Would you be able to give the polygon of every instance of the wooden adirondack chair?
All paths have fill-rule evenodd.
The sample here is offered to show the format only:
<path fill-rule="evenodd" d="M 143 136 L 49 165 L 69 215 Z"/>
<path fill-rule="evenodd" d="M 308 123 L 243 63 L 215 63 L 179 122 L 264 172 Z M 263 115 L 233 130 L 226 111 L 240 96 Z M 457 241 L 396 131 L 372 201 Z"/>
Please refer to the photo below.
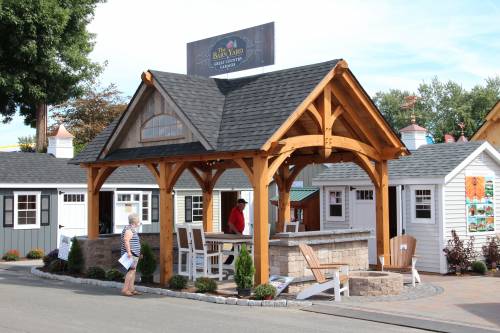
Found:
<path fill-rule="evenodd" d="M 335 302 L 341 302 L 341 292 L 345 296 L 349 296 L 349 281 L 348 272 L 349 268 L 347 264 L 321 264 L 318 258 L 311 247 L 301 242 L 299 246 L 301 252 L 304 256 L 309 268 L 312 272 L 317 282 L 314 286 L 309 287 L 302 291 L 297 295 L 297 299 L 306 299 L 312 296 L 333 288 L 334 290 Z M 333 279 L 327 279 L 321 270 L 333 270 Z"/>
<path fill-rule="evenodd" d="M 390 254 L 389 256 L 390 260 L 389 264 L 385 264 L 384 255 L 378 256 L 382 267 L 382 272 L 384 270 L 403 272 L 411 272 L 412 276 L 412 286 L 415 287 L 415 282 L 422 283 L 418 272 L 415 267 L 418 258 L 415 256 L 416 240 L 414 237 L 407 235 L 400 235 L 390 239 Z"/>

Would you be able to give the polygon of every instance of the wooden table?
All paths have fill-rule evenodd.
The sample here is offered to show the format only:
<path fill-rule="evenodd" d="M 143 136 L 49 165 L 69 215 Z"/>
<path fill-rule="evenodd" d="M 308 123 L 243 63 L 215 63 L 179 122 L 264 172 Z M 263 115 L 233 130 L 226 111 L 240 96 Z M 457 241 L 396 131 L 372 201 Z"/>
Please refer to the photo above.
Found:
<path fill-rule="evenodd" d="M 218 247 L 223 249 L 223 244 L 231 244 L 234 250 L 223 250 L 223 255 L 233 255 L 235 260 L 229 265 L 223 265 L 224 269 L 234 269 L 234 263 L 240 252 L 242 243 L 250 247 L 249 251 L 253 256 L 253 237 L 249 235 L 226 234 L 222 233 L 205 233 L 205 239 L 207 243 L 217 244 Z"/>

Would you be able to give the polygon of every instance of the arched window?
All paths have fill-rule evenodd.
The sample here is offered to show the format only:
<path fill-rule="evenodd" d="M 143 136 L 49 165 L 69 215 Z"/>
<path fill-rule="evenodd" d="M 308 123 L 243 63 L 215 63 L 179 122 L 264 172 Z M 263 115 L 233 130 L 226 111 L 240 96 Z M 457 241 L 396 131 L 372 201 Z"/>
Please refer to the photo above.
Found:
<path fill-rule="evenodd" d="M 164 138 L 167 139 L 182 136 L 183 134 L 183 126 L 181 122 L 173 116 L 167 115 L 160 115 L 152 118 L 147 121 L 144 125 L 142 129 L 142 140 L 149 140 L 160 139 Z"/>

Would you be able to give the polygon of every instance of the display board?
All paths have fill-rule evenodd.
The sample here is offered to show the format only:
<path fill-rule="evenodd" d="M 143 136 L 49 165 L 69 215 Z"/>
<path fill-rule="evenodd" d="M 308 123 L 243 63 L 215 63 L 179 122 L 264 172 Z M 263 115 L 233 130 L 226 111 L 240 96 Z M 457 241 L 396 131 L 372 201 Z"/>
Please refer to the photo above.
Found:
<path fill-rule="evenodd" d="M 466 212 L 467 231 L 470 233 L 476 233 L 495 232 L 495 226 L 494 195 L 494 176 L 465 176 Z"/>

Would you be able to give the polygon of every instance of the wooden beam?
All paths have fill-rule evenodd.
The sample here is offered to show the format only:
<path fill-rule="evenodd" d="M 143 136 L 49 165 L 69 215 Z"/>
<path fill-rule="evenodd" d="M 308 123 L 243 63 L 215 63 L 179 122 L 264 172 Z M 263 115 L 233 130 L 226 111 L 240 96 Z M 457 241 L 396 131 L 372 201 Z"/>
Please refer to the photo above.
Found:
<path fill-rule="evenodd" d="M 195 179 L 200 187 L 203 191 L 206 189 L 206 184 L 202 176 L 198 173 L 194 167 L 188 167 L 188 169 Z"/>
<path fill-rule="evenodd" d="M 246 175 L 248 179 L 252 186 L 254 186 L 253 181 L 254 181 L 254 177 L 253 172 L 252 170 L 244 159 L 238 158 L 233 160 L 240 166 L 240 167 Z"/>
<path fill-rule="evenodd" d="M 95 181 L 98 175 L 99 169 L 94 167 L 88 167 L 87 170 L 87 211 L 87 234 L 89 240 L 96 240 L 99 236 L 99 191 L 95 191 L 94 188 Z"/>
<path fill-rule="evenodd" d="M 145 164 L 144 164 L 152 174 L 154 176 L 157 183 L 158 185 L 160 181 L 160 179 L 159 172 L 156 164 L 152 163 L 147 163 Z"/>
<path fill-rule="evenodd" d="M 331 147 L 326 144 L 327 140 L 332 134 L 332 128 L 329 123 L 333 123 L 331 120 L 332 114 L 331 109 L 332 111 L 332 107 L 331 96 L 332 98 L 331 89 L 331 85 L 329 84 L 323 89 L 323 101 L 322 105 L 323 109 L 322 116 L 323 139 L 324 143 L 325 143 L 320 151 L 320 155 L 325 158 L 329 157 L 332 151 Z"/>
<path fill-rule="evenodd" d="M 351 151 L 360 153 L 374 160 L 380 160 L 380 154 L 372 147 L 360 141 L 353 139 L 345 137 L 337 136 L 332 136 L 327 139 L 326 145 L 334 148 L 338 148 Z"/>
<path fill-rule="evenodd" d="M 375 186 L 376 192 L 376 232 L 377 254 L 377 259 L 380 255 L 384 255 L 386 264 L 389 261 L 389 256 L 390 251 L 389 246 L 389 239 L 390 235 L 389 230 L 389 210 L 388 187 L 388 174 L 387 161 L 376 162 L 376 169 L 379 176 L 380 186 Z"/>
<path fill-rule="evenodd" d="M 267 283 L 269 278 L 269 248 L 268 239 L 269 239 L 268 230 L 268 161 L 267 157 L 254 157 L 253 162 L 253 172 L 254 178 L 253 180 L 254 188 L 254 261 L 256 270 L 254 284 L 256 285 Z"/>
<path fill-rule="evenodd" d="M 102 186 L 106 180 L 117 167 L 104 167 L 100 168 L 96 178 L 95 179 L 93 188 L 94 192 L 99 192 Z"/>
<path fill-rule="evenodd" d="M 335 109 L 335 111 L 333 112 L 329 122 L 328 126 L 331 130 L 333 127 L 333 125 L 337 119 L 341 116 L 344 111 L 344 110 L 341 106 L 337 106 Z"/>
<path fill-rule="evenodd" d="M 278 184 L 277 182 L 279 195 L 278 206 L 278 218 L 276 227 L 276 231 L 280 232 L 284 231 L 284 226 L 286 221 L 290 221 L 290 195 L 289 190 L 286 185 L 287 181 L 290 176 L 290 171 L 289 167 L 285 165 L 281 165 L 276 176 L 280 181 Z"/>
<path fill-rule="evenodd" d="M 377 171 L 374 164 L 365 156 L 357 152 L 354 152 L 355 158 L 356 156 L 355 161 L 368 175 L 372 181 L 372 182 L 375 186 L 379 186 L 380 184 L 380 176 Z"/>
<path fill-rule="evenodd" d="M 314 103 L 311 103 L 307 108 L 307 110 L 312 117 L 316 122 L 316 123 L 318 126 L 320 131 L 322 132 L 323 130 L 322 116 L 321 115 L 317 108 L 315 107 Z"/>
<path fill-rule="evenodd" d="M 162 161 L 159 166 L 160 181 L 159 185 L 160 199 L 159 211 L 160 221 L 160 285 L 166 285 L 173 273 L 173 216 L 172 189 L 169 183 L 172 178 L 173 169 L 172 165 Z"/>
<path fill-rule="evenodd" d="M 267 175 L 268 180 L 271 180 L 278 169 L 283 163 L 291 154 L 292 153 L 290 150 L 289 152 L 283 153 L 275 158 L 269 166 L 268 169 L 268 177 Z"/>
<path fill-rule="evenodd" d="M 213 230 L 213 191 L 206 190 L 204 191 L 203 192 L 203 227 L 205 232 L 212 232 Z"/>

